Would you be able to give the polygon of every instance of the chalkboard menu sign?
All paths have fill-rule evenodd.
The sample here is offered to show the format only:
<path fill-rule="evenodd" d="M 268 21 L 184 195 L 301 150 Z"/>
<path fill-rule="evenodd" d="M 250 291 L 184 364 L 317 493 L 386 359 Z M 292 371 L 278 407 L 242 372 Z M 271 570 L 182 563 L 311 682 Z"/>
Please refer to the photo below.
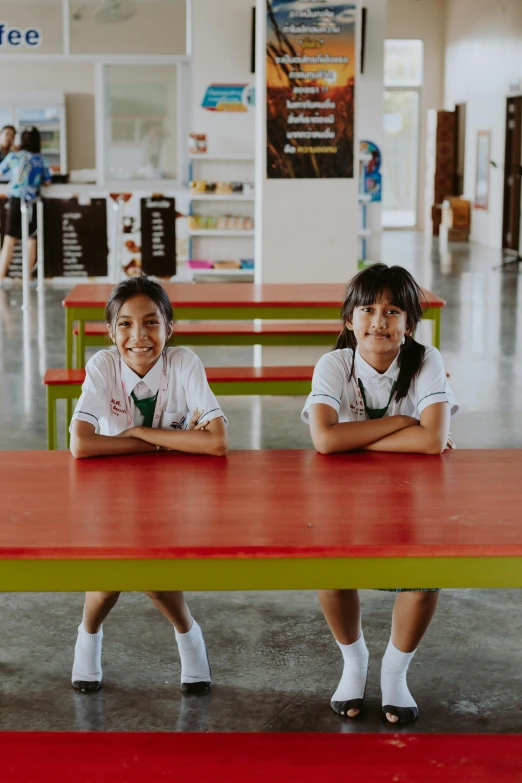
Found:
<path fill-rule="evenodd" d="M 108 272 L 107 213 L 106 198 L 94 198 L 87 204 L 79 204 L 77 200 L 46 199 L 44 206 L 44 229 L 45 277 L 77 277 L 106 276 Z"/>
<path fill-rule="evenodd" d="M 11 278 L 21 278 L 23 274 L 22 265 L 22 246 L 20 241 L 15 245 L 12 262 L 9 267 L 7 275 Z M 3 242 L 7 216 L 6 212 L 7 198 L 0 197 L 0 245 L 3 246 Z"/>
<path fill-rule="evenodd" d="M 141 265 L 144 273 L 161 277 L 169 277 L 176 274 L 175 200 L 176 199 L 159 196 L 141 199 Z"/>

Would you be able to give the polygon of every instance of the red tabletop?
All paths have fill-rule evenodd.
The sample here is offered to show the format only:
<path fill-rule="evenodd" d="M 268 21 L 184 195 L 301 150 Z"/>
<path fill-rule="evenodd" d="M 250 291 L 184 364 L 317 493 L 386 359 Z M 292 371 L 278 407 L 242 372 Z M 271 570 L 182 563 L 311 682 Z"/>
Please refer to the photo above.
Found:
<path fill-rule="evenodd" d="M 522 450 L 446 451 L 443 456 L 401 455 L 369 453 L 322 456 L 312 450 L 290 451 L 234 451 L 225 458 L 187 456 L 167 452 L 116 458 L 100 458 L 75 461 L 67 451 L 0 451 L 1 501 L 0 558 L 18 559 L 75 558 L 321 558 L 466 557 L 522 557 L 522 530 L 520 478 L 522 474 Z"/>
<path fill-rule="evenodd" d="M 205 284 L 181 283 L 166 283 L 164 286 L 174 307 L 308 307 L 313 308 L 340 307 L 346 284 L 265 284 L 209 283 Z M 68 293 L 63 302 L 65 307 L 104 307 L 113 288 L 112 284 L 78 284 Z M 423 288 L 428 307 L 444 307 L 445 301 Z"/>
<path fill-rule="evenodd" d="M 189 778 L 198 783 L 312 783 L 337 780 L 353 783 L 456 783 L 516 783 L 520 778 L 522 736 L 483 735 L 375 734 L 355 733 L 351 734 L 239 734 L 103 733 L 1 732 L 2 783 L 78 783 L 137 783 L 163 781 L 167 783 L 185 783 Z"/>

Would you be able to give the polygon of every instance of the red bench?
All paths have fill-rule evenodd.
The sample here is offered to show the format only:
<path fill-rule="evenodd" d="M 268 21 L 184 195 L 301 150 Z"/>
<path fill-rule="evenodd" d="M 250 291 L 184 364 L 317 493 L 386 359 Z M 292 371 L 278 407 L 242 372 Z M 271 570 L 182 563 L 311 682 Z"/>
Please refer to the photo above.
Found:
<path fill-rule="evenodd" d="M 257 344 L 267 346 L 299 346 L 322 345 L 327 348 L 333 346 L 341 328 L 339 321 L 322 321 L 303 323 L 265 321 L 257 324 L 252 321 L 238 322 L 221 322 L 177 322 L 169 345 L 206 346 L 210 345 L 231 346 L 251 346 Z M 84 326 L 84 339 L 83 344 L 78 339 L 79 325 L 75 324 L 73 331 L 75 339 L 76 367 L 85 367 L 85 346 L 103 347 L 110 344 L 107 332 L 107 325 L 103 322 L 86 322 Z"/>
<path fill-rule="evenodd" d="M 315 783 L 328 780 L 349 781 L 353 783 L 473 783 L 517 783 L 521 778 L 522 737 L 518 735 L 446 735 L 382 733 L 317 734 L 241 733 L 107 733 L 1 732 L 2 783 L 47 783 L 51 781 L 75 783 L 79 780 L 95 783 L 138 783 L 149 782 L 181 783 L 192 777 L 199 783 Z"/>
<path fill-rule="evenodd" d="M 314 369 L 312 366 L 278 367 L 228 367 L 206 368 L 207 378 L 210 386 L 218 397 L 228 395 L 304 395 L 309 393 Z M 57 449 L 57 419 L 56 402 L 61 399 L 66 399 L 66 422 L 71 422 L 73 401 L 79 398 L 85 375 L 85 369 L 48 369 L 44 375 L 43 382 L 47 389 L 47 409 L 48 449 Z"/>

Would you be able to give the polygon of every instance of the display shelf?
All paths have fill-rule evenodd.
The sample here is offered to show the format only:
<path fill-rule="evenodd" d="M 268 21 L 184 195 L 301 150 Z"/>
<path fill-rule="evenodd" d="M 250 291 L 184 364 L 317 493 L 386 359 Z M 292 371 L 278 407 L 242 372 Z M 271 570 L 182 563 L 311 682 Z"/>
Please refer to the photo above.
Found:
<path fill-rule="evenodd" d="M 250 196 L 242 194 L 214 194 L 216 195 L 208 194 L 193 194 L 189 193 L 189 199 L 192 201 L 229 201 L 254 202 L 255 198 L 254 195 Z"/>
<path fill-rule="evenodd" d="M 210 155 L 206 153 L 201 153 L 197 154 L 192 154 L 188 156 L 191 161 L 197 160 L 216 161 L 237 161 L 254 162 L 255 158 L 252 156 L 228 154 L 222 154 Z"/>
<path fill-rule="evenodd" d="M 199 237 L 203 236 L 208 237 L 221 237 L 225 236 L 232 237 L 253 237 L 255 233 L 254 230 L 208 230 L 202 229 L 200 230 L 189 230 L 189 237 Z"/>
<path fill-rule="evenodd" d="M 211 269 L 192 269 L 187 267 L 191 275 L 195 276 L 234 276 L 245 277 L 254 276 L 254 269 L 221 269 L 217 268 Z"/>

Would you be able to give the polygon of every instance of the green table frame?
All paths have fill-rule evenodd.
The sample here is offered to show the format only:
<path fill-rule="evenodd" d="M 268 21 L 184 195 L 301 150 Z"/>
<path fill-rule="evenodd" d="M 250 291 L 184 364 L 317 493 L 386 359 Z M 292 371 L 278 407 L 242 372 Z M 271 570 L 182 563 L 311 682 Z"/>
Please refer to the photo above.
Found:
<path fill-rule="evenodd" d="M 258 319 L 265 320 L 338 320 L 340 307 L 189 307 L 177 306 L 176 311 L 176 321 L 208 321 L 237 320 L 246 321 Z M 85 337 L 85 323 L 89 321 L 104 321 L 104 307 L 82 307 L 70 306 L 66 308 L 65 319 L 66 369 L 73 369 L 74 345 L 73 325 L 78 321 L 78 334 L 76 340 L 76 364 L 78 368 L 85 366 L 85 350 L 87 345 L 105 345 L 105 339 L 98 336 Z M 332 345 L 331 335 L 312 334 L 294 335 L 242 335 L 219 335 L 199 336 L 191 341 L 190 345 L 268 345 L 287 346 Z M 432 341 L 434 346 L 440 350 L 441 318 L 441 307 L 427 307 L 423 313 L 423 319 L 432 321 Z"/>

